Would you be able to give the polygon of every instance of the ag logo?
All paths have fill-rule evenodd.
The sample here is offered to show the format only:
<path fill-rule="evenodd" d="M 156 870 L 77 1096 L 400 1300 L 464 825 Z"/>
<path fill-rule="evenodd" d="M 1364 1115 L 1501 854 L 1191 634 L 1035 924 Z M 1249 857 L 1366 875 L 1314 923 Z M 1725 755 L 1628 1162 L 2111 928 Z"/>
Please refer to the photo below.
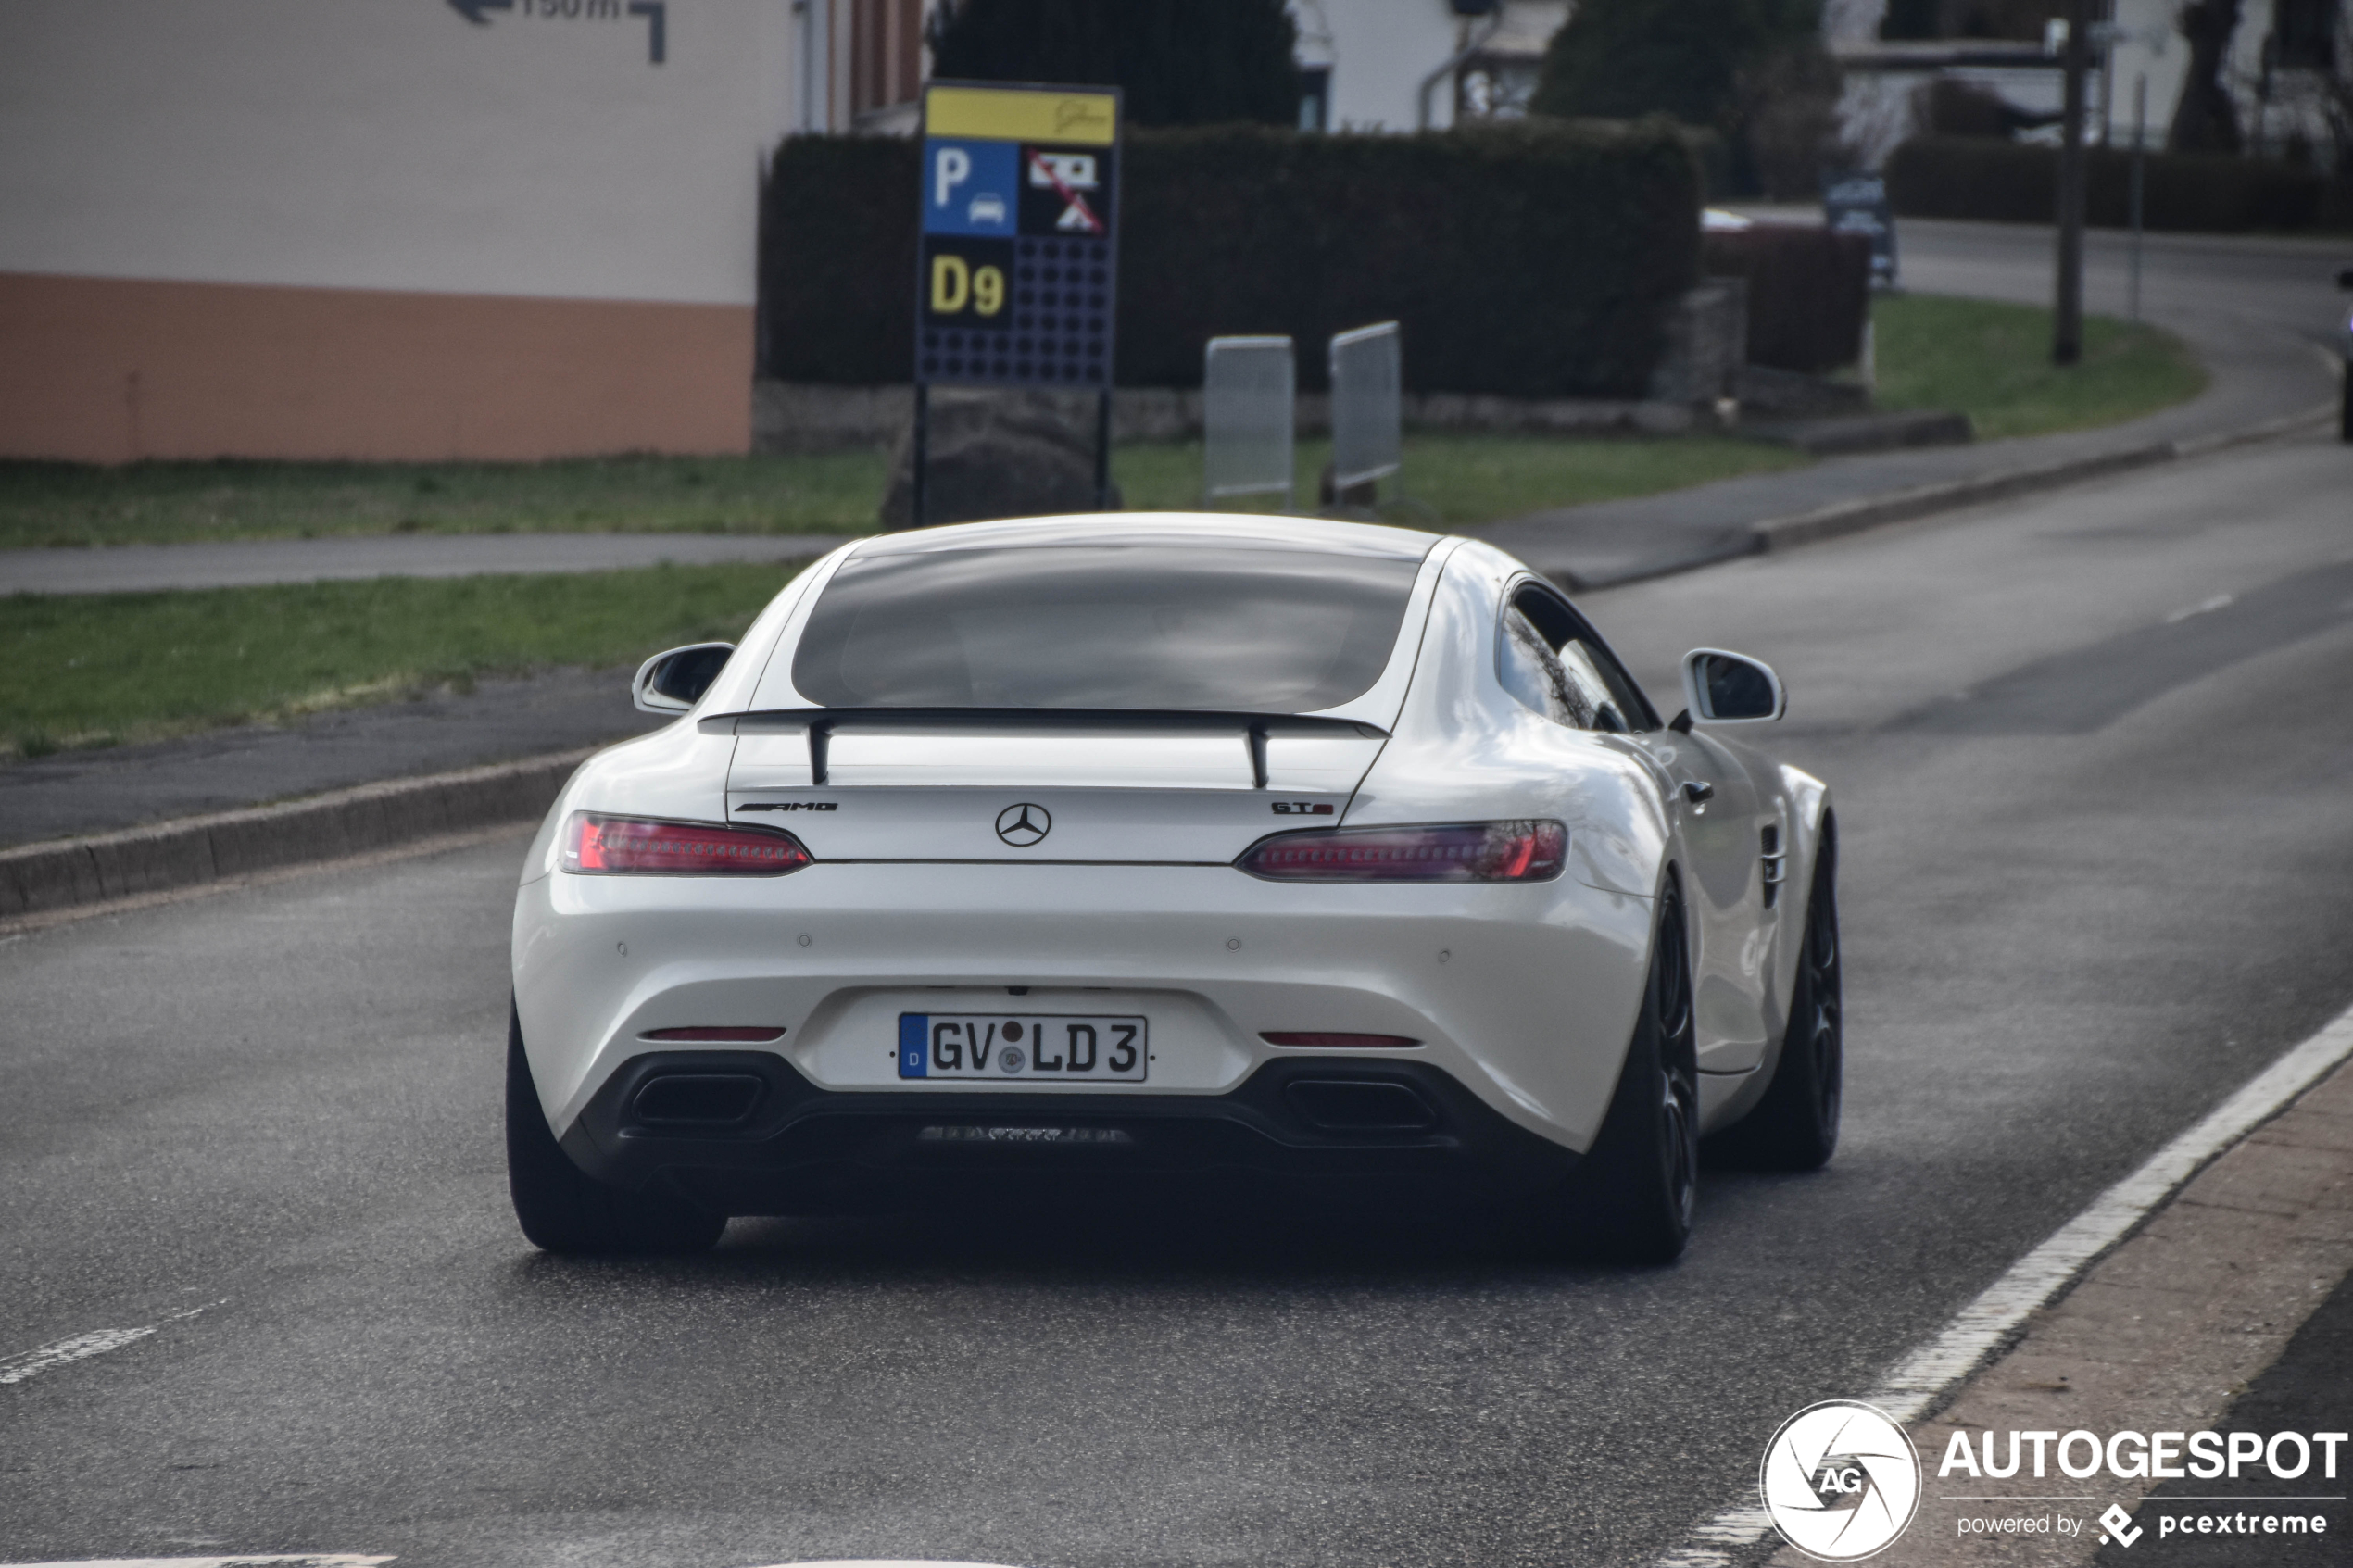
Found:
<path fill-rule="evenodd" d="M 1013 847 L 1026 847 L 1040 842 L 1051 830 L 1051 817 L 1045 808 L 1032 803 L 1020 803 L 1007 808 L 997 816 L 995 826 L 998 837 Z"/>
<path fill-rule="evenodd" d="M 1785 1538 L 1805 1554 L 1828 1562 L 1849 1562 L 1871 1556 L 1894 1542 L 1910 1524 L 1923 1486 L 1919 1458 L 1902 1428 L 1881 1410 L 1859 1402 L 1833 1400 L 1808 1407 L 1785 1422 L 1768 1444 L 1760 1470 L 1760 1491 L 1768 1513 Z"/>

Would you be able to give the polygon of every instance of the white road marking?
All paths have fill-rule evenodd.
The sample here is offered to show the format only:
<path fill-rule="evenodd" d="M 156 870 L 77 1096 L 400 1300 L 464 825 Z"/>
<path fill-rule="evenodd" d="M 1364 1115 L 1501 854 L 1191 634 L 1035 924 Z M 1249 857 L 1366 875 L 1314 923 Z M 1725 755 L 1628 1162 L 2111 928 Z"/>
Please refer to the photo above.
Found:
<path fill-rule="evenodd" d="M 58 1366 L 114 1350 L 150 1336 L 168 1323 L 187 1320 L 224 1302 L 225 1298 L 166 1316 L 155 1323 L 140 1327 L 102 1329 L 65 1338 L 0 1361 L 0 1385 L 14 1385 Z M 310 1561 L 307 1559 L 271 1559 L 266 1561 Z"/>
<path fill-rule="evenodd" d="M 2010 1339 L 2029 1315 L 2051 1300 L 2090 1265 L 2125 1237 L 2204 1166 L 2276 1114 L 2353 1053 L 2353 1009 L 2347 1010 L 2106 1192 L 2044 1243 L 2023 1257 L 1929 1340 L 1891 1369 L 1875 1389 L 1860 1397 L 1906 1424 L 1917 1421 Z M 1768 1514 L 1756 1503 L 1746 1501 L 1722 1511 L 1691 1532 L 1689 1543 L 1658 1557 L 1654 1568 L 1729 1568 L 1737 1561 L 1730 1549 L 1752 1547 L 1773 1531 Z"/>
<path fill-rule="evenodd" d="M 2199 603 L 2172 612 L 2165 618 L 2165 623 L 2173 624 L 2204 613 L 2209 613 L 2226 608 L 2235 600 L 2235 595 L 2225 593 L 2217 595 Z"/>
<path fill-rule="evenodd" d="M 60 1562 L 0 1565 L 0 1568 L 257 1568 L 260 1565 L 294 1565 L 297 1568 L 374 1568 L 395 1561 L 394 1557 L 345 1554 L 299 1554 L 92 1560 Z"/>

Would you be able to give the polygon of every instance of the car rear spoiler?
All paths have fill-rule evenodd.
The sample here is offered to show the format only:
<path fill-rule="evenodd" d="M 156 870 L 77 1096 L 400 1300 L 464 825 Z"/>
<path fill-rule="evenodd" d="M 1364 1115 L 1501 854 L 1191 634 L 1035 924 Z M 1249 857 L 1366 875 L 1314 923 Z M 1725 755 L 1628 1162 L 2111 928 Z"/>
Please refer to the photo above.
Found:
<path fill-rule="evenodd" d="M 749 711 L 708 716 L 697 721 L 702 733 L 745 734 L 807 733 L 812 785 L 827 784 L 827 746 L 835 730 L 846 724 L 866 729 L 948 729 L 1009 732 L 1202 733 L 1240 732 L 1248 744 L 1255 788 L 1268 787 L 1267 739 L 1270 734 L 1345 734 L 1386 740 L 1390 733 L 1368 722 L 1305 715 L 1180 709 L 954 708 L 814 708 Z"/>

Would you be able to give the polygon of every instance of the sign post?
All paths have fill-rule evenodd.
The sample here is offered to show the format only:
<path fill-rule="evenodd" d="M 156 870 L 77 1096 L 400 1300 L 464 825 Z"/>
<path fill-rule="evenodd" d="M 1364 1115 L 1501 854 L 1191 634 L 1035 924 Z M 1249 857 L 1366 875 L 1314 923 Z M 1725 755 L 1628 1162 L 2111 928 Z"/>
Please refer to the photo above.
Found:
<path fill-rule="evenodd" d="M 1897 255 L 1894 217 L 1884 181 L 1881 175 L 1860 170 L 1835 174 L 1824 180 L 1825 225 L 1835 232 L 1861 233 L 1871 245 L 1871 282 L 1875 286 L 1892 288 L 1897 282 Z"/>
<path fill-rule="evenodd" d="M 925 88 L 915 331 L 912 523 L 924 526 L 930 386 L 941 385 L 1095 392 L 1097 397 L 1095 470 L 1098 508 L 1107 508 L 1117 249 L 1120 94 L 1116 88 L 999 85 L 938 82 Z"/>

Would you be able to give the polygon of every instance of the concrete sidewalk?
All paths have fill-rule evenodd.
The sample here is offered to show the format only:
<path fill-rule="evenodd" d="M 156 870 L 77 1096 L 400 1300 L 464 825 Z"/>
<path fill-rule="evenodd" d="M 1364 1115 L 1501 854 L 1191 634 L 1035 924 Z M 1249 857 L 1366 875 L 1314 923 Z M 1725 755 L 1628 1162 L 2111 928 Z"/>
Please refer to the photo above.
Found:
<path fill-rule="evenodd" d="M 418 700 L 321 714 L 283 727 L 245 725 L 165 742 L 65 752 L 0 767 L 0 847 L 120 830 L 362 785 L 598 746 L 655 728 L 664 720 L 636 710 L 629 699 L 627 670 L 557 671 L 526 680 L 483 680 L 470 696 L 438 694 Z"/>

